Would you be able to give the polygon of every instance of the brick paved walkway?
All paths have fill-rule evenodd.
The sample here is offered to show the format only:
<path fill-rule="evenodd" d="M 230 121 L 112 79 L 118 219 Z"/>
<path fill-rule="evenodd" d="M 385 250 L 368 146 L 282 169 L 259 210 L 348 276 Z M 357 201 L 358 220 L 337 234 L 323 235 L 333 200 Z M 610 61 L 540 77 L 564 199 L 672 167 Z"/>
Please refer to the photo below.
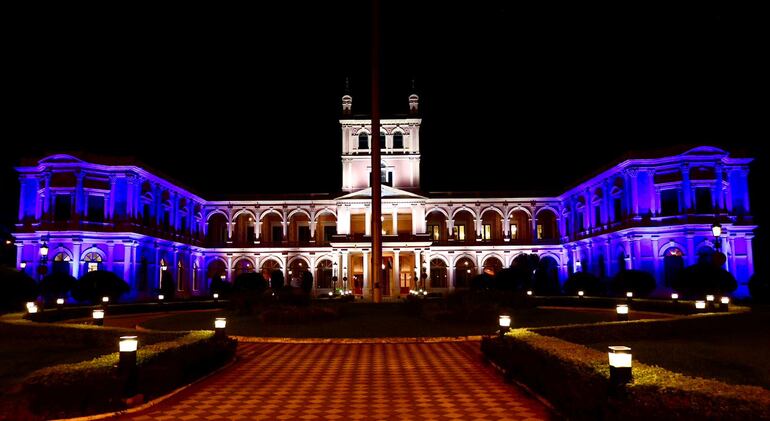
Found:
<path fill-rule="evenodd" d="M 223 371 L 142 412 L 125 415 L 120 419 L 153 420 L 216 420 L 220 419 L 311 420 L 525 420 L 548 419 L 550 414 L 546 407 L 514 386 L 505 383 L 492 367 L 482 364 L 478 342 L 447 342 L 420 344 L 290 344 L 239 343 L 240 361 Z"/>

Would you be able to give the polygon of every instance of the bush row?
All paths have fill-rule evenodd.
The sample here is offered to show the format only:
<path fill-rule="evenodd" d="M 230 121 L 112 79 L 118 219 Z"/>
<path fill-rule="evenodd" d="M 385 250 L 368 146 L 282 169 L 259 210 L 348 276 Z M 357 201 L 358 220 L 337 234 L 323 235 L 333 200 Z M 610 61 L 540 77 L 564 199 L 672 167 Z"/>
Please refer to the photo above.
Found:
<path fill-rule="evenodd" d="M 542 335 L 556 337 L 563 340 L 580 344 L 588 344 L 618 341 L 653 339 L 657 340 L 680 337 L 684 335 L 697 335 L 701 333 L 707 334 L 717 331 L 733 331 L 743 325 L 742 319 L 748 319 L 755 316 L 747 312 L 739 313 L 712 313 L 669 319 L 625 321 L 621 322 L 607 322 L 591 324 L 567 325 L 532 329 L 532 331 Z M 756 326 L 752 323 L 747 326 Z"/>
<path fill-rule="evenodd" d="M 120 304 L 110 304 L 107 308 L 106 315 L 130 314 L 152 312 L 184 310 L 207 309 L 220 308 L 227 304 L 221 300 L 217 302 L 211 301 L 189 300 L 187 301 L 172 301 L 161 304 L 156 302 L 143 302 Z M 52 322 L 77 318 L 86 318 L 91 317 L 94 306 L 67 306 L 60 310 L 56 309 L 47 309 L 38 313 L 28 314 L 24 316 L 27 319 L 40 322 Z"/>
<path fill-rule="evenodd" d="M 48 367 L 34 372 L 11 390 L 8 398 L 14 402 L 14 407 L 6 410 L 10 419 L 42 419 L 70 417 L 124 409 L 123 390 L 125 379 L 116 369 L 119 357 L 117 351 L 89 361 Z M 138 372 L 138 391 L 147 399 L 152 399 L 190 382 L 224 364 L 234 357 L 236 345 L 235 340 L 214 338 L 212 331 L 194 331 L 175 340 L 140 346 L 137 356 Z"/>
<path fill-rule="evenodd" d="M 607 354 L 576 344 L 523 329 L 515 329 L 503 338 L 484 338 L 481 346 L 485 357 L 503 369 L 506 377 L 518 379 L 545 397 L 570 419 L 646 420 L 659 419 L 770 419 L 770 391 L 754 386 L 736 386 L 709 379 L 693 378 L 657 367 L 635 362 L 633 368 L 634 381 L 621 390 L 610 387 Z"/>
<path fill-rule="evenodd" d="M 696 312 L 694 305 L 694 301 L 685 301 L 681 300 L 674 302 L 670 300 L 660 299 L 641 299 L 635 298 L 630 302 L 623 298 L 601 297 L 589 297 L 579 298 L 575 296 L 538 296 L 533 298 L 535 305 L 542 306 L 559 306 L 580 307 L 603 308 L 615 308 L 617 304 L 629 304 L 629 308 L 632 310 L 680 314 L 692 314 Z"/>

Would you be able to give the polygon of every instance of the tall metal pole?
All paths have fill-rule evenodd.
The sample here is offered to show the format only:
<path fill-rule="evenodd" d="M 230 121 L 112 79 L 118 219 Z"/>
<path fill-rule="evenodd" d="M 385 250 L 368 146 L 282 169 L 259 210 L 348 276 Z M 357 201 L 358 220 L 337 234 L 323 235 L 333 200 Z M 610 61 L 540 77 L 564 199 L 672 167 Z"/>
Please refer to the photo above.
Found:
<path fill-rule="evenodd" d="M 371 185 L 372 211 L 371 223 L 372 245 L 372 269 L 373 301 L 377 303 L 381 302 L 383 293 L 382 276 L 382 239 L 381 202 L 380 125 L 379 93 L 380 49 L 380 0 L 372 0 L 372 37 L 371 60 L 372 69 L 371 78 L 371 98 L 372 102 L 371 109 Z"/>

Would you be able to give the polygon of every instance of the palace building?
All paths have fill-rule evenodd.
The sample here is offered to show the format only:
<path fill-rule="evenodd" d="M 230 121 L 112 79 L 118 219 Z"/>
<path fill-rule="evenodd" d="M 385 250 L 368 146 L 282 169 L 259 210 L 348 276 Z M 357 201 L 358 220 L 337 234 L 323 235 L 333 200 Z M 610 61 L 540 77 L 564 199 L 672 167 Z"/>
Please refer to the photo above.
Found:
<path fill-rule="evenodd" d="M 539 255 L 541 276 L 563 283 L 572 271 L 587 271 L 606 279 L 625 269 L 640 269 L 654 273 L 660 294 L 670 290 L 671 282 L 682 269 L 719 250 L 727 256 L 724 266 L 739 281 L 736 296 L 748 296 L 747 281 L 753 273 L 752 238 L 755 227 L 750 214 L 748 179 L 750 158 L 737 158 L 720 149 L 704 146 L 671 156 L 625 160 L 555 196 L 517 197 L 494 195 L 431 194 L 420 189 L 420 136 L 419 97 L 410 95 L 408 115 L 381 120 L 383 245 L 385 296 L 405 296 L 411 289 L 424 286 L 433 292 L 447 292 L 468 287 L 470 278 L 483 271 L 494 272 L 508 266 L 522 253 Z M 370 233 L 371 219 L 370 160 L 371 120 L 352 114 L 352 97 L 342 97 L 341 138 L 342 193 L 284 197 L 255 196 L 249 200 L 210 201 L 138 166 L 88 162 L 67 154 L 44 157 L 36 165 L 17 167 L 21 188 L 16 234 L 17 267 L 39 280 L 44 274 L 60 271 L 79 277 L 88 271 L 102 269 L 115 272 L 132 287 L 128 300 L 155 296 L 162 279 L 172 279 L 181 296 L 207 295 L 211 279 L 220 278 L 231 282 L 242 272 L 283 270 L 287 282 L 312 270 L 314 294 L 326 294 L 333 288 L 346 288 L 361 296 L 371 297 Z M 715 221 L 722 225 L 721 237 L 711 234 Z M 49 251 L 41 257 L 41 247 Z"/>

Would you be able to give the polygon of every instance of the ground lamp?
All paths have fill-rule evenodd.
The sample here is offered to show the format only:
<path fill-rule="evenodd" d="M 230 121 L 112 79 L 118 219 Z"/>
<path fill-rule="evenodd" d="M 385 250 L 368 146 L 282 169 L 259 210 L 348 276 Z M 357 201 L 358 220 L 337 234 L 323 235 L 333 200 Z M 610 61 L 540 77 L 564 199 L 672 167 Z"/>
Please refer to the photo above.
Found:
<path fill-rule="evenodd" d="M 707 308 L 712 312 L 715 306 L 715 296 L 711 294 L 707 295 L 706 296 L 706 302 Z"/>
<path fill-rule="evenodd" d="M 729 308 L 730 298 L 725 296 L 726 297 L 721 297 L 720 302 L 720 308 L 721 310 L 726 312 Z"/>
<path fill-rule="evenodd" d="M 531 290 L 527 290 L 526 292 L 527 296 L 531 296 L 533 295 L 533 291 Z"/>
<path fill-rule="evenodd" d="M 629 291 L 630 292 L 626 292 L 626 297 L 628 301 L 631 301 L 633 298 L 633 292 Z"/>
<path fill-rule="evenodd" d="M 33 307 L 36 307 L 36 303 L 34 302 L 27 302 L 26 305 L 26 307 L 28 310 Z"/>
<path fill-rule="evenodd" d="M 21 262 L 20 263 L 20 267 L 23 271 L 26 268 L 27 264 L 27 263 L 23 261 Z"/>
<path fill-rule="evenodd" d="M 580 297 L 578 298 L 583 298 L 584 296 L 584 291 L 581 290 L 577 292 L 577 295 Z"/>
<path fill-rule="evenodd" d="M 94 309 L 92 313 L 93 324 L 99 326 L 103 326 L 105 313 L 103 309 Z"/>
<path fill-rule="evenodd" d="M 59 310 L 63 309 L 65 302 L 64 298 L 58 298 L 56 301 L 57 309 Z"/>
<path fill-rule="evenodd" d="M 608 351 L 610 374 L 610 382 L 612 386 L 621 386 L 631 382 L 632 378 L 632 356 L 630 347 L 622 346 L 609 346 L 609 353 Z"/>
<path fill-rule="evenodd" d="M 616 306 L 617 320 L 620 321 L 628 321 L 629 319 L 629 309 L 628 305 L 624 304 L 620 304 Z"/>
<path fill-rule="evenodd" d="M 217 317 L 219 318 L 215 318 L 214 324 L 215 330 L 215 338 L 222 339 L 226 338 L 226 330 L 225 332 L 226 324 L 226 318 L 222 317 Z"/>
<path fill-rule="evenodd" d="M 162 304 L 165 298 L 164 294 L 159 294 L 158 297 L 158 301 Z"/>
<path fill-rule="evenodd" d="M 137 336 L 121 336 L 119 343 L 119 357 L 118 370 L 120 375 L 125 378 L 124 389 L 124 397 L 131 397 L 137 395 L 137 380 L 138 376 L 137 369 L 137 356 L 138 340 Z"/>
<path fill-rule="evenodd" d="M 111 299 L 107 296 L 103 296 L 101 300 L 104 306 L 107 306 L 110 300 Z"/>
<path fill-rule="evenodd" d="M 215 302 L 219 299 L 219 294 L 214 292 L 212 296 Z"/>
<path fill-rule="evenodd" d="M 706 302 L 702 300 L 697 300 L 699 301 L 695 301 L 695 307 L 697 312 L 704 312 L 706 308 Z"/>
<path fill-rule="evenodd" d="M 28 313 L 32 314 L 38 312 L 38 308 L 36 304 L 33 302 L 28 302 L 26 305 L 26 306 Z"/>
<path fill-rule="evenodd" d="M 672 293 L 671 296 L 672 301 L 675 303 L 677 303 L 679 298 L 679 294 L 677 293 Z"/>
<path fill-rule="evenodd" d="M 499 318 L 500 335 L 501 337 L 507 332 L 510 330 L 511 322 L 511 316 L 507 315 L 500 315 Z"/>

